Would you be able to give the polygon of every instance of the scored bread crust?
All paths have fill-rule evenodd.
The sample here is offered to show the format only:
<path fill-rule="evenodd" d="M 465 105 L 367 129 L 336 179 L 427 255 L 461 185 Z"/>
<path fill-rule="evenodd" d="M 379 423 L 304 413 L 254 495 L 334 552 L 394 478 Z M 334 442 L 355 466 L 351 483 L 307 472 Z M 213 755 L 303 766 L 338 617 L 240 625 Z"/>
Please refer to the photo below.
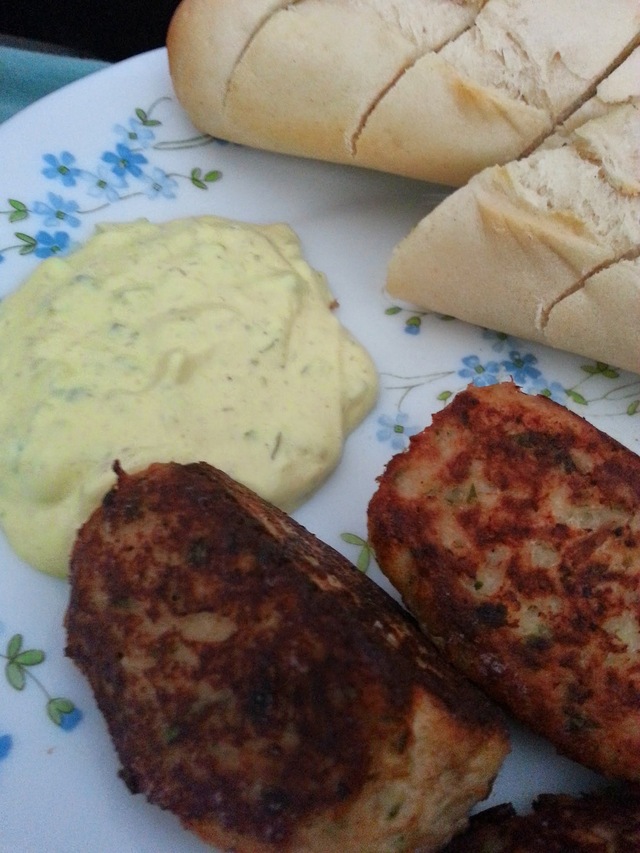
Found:
<path fill-rule="evenodd" d="M 555 128 L 554 132 L 541 143 L 540 148 L 551 148 L 558 147 L 567 143 L 571 133 L 590 120 L 604 115 L 621 104 L 631 103 L 640 96 L 640 46 L 632 51 L 630 55 L 599 84 L 593 97 L 589 99 L 583 104 L 564 121 Z"/>
<path fill-rule="evenodd" d="M 635 0 L 613 0 L 604 16 L 599 0 L 467 0 L 422 0 L 409 7 L 406 0 L 353 0 L 299 0 L 293 3 L 259 2 L 255 14 L 246 0 L 183 0 L 170 26 L 167 41 L 171 73 L 178 98 L 196 126 L 211 135 L 273 151 L 357 165 L 453 185 L 461 184 L 482 167 L 509 160 L 531 148 L 593 93 L 599 81 L 624 59 L 640 38 L 640 7 Z"/>
<path fill-rule="evenodd" d="M 608 21 L 601 21 L 601 3 L 595 0 L 585 3 L 575 0 L 492 0 L 485 5 L 472 26 L 438 52 L 422 56 L 384 96 L 369 117 L 358 140 L 356 162 L 373 167 L 384 156 L 395 158 L 395 171 L 408 176 L 421 176 L 421 170 L 429 169 L 428 179 L 458 186 L 485 167 L 515 159 L 544 139 L 562 119 L 579 107 L 599 80 L 610 73 L 638 40 L 638 5 L 623 2 Z M 570 24 L 579 17 L 580 27 Z"/>
<path fill-rule="evenodd" d="M 508 161 L 545 132 L 549 122 L 544 110 L 510 98 L 497 88 L 488 88 L 461 74 L 438 52 L 420 58 L 397 82 L 381 100 L 369 116 L 358 138 L 354 161 L 359 165 L 375 169 L 382 162 L 388 170 L 409 177 L 416 177 L 451 186 L 461 186 L 473 175 L 489 165 Z"/>
<path fill-rule="evenodd" d="M 379 94 L 415 57 L 418 46 L 397 29 L 390 27 L 374 10 L 319 0 L 305 0 L 270 17 L 252 41 L 232 73 L 223 115 L 224 128 L 239 141 L 254 146 L 327 160 L 351 158 L 351 139 L 357 131 L 361 118 Z"/>
<path fill-rule="evenodd" d="M 640 374 L 640 257 L 630 260 L 623 259 L 588 277 L 580 288 L 556 304 L 549 314 L 545 328 L 545 342 L 554 347 L 576 352 L 598 353 L 598 360 L 611 365 L 620 365 Z"/>
<path fill-rule="evenodd" d="M 640 371 L 640 339 L 638 321 L 640 309 L 640 268 L 635 259 L 640 252 L 640 100 L 633 96 L 578 127 L 560 147 L 541 148 L 524 159 L 485 170 L 443 201 L 394 250 L 388 267 L 387 286 L 390 295 L 418 306 L 519 337 L 540 342 L 633 371 Z"/>
<path fill-rule="evenodd" d="M 291 4 L 285 0 L 253 0 L 249 2 L 222 0 L 187 0 L 179 4 L 172 18 L 167 34 L 167 46 L 170 71 L 178 99 L 184 104 L 195 125 L 215 136 L 217 124 L 207 128 L 209 115 L 222 115 L 229 80 L 234 68 L 257 30 L 277 10 Z M 211 62 L 202 62 L 203 57 L 211 57 Z"/>
<path fill-rule="evenodd" d="M 183 0 L 170 24 L 167 41 L 170 70 L 177 95 L 195 125 L 210 134 L 260 148 L 340 162 L 353 160 L 353 139 L 373 103 L 423 51 L 436 49 L 469 25 L 486 0 L 422 0 L 411 8 L 402 0 L 300 0 L 296 3 L 274 2 L 260 3 L 256 14 L 247 0 Z"/>

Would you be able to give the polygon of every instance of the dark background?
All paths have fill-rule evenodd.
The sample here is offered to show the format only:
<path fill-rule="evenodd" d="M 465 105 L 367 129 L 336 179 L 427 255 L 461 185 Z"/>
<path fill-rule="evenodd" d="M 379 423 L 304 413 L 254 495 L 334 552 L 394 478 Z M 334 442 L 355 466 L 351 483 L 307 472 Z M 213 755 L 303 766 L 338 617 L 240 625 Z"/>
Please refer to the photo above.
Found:
<path fill-rule="evenodd" d="M 116 61 L 164 45 L 169 21 L 180 0 L 69 0 L 0 0 L 0 35 L 44 43 L 78 55 L 110 61 Z"/>

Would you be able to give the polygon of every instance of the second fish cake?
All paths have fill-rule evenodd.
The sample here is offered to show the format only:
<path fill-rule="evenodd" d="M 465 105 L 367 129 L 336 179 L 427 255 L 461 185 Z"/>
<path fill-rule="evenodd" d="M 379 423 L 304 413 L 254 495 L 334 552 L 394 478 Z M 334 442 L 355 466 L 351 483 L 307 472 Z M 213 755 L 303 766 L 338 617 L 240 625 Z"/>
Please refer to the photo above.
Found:
<path fill-rule="evenodd" d="M 509 382 L 484 388 L 469 387 L 433 418 L 433 424 L 411 440 L 409 449 L 390 460 L 369 507 L 369 537 L 380 565 L 428 634 L 456 666 L 527 725 L 550 739 L 561 753 L 608 775 L 640 781 L 640 457 L 547 397 L 525 395 Z"/>

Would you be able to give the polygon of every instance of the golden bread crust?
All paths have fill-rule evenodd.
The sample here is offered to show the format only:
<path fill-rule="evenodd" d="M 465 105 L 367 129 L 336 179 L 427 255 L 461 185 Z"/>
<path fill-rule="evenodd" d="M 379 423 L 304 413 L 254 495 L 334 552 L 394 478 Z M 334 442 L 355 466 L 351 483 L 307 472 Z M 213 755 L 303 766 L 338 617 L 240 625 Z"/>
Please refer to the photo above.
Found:
<path fill-rule="evenodd" d="M 593 94 L 598 84 L 624 60 L 640 39 L 640 11 L 635 0 L 613 0 L 607 17 L 596 0 L 348 0 L 183 0 L 170 25 L 167 42 L 170 69 L 178 98 L 196 127 L 214 136 L 271 151 L 365 167 L 458 186 L 480 169 L 524 155 Z"/>

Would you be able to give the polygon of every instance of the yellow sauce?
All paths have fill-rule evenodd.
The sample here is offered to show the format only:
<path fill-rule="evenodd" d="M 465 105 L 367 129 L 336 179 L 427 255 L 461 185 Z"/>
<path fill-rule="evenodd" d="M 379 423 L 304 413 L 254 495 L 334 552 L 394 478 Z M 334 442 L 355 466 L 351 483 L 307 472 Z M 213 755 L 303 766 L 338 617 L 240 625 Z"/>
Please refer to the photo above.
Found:
<path fill-rule="evenodd" d="M 305 263 L 297 237 L 287 225 L 252 226 L 214 217 L 199 217 L 156 225 L 145 220 L 101 227 L 85 245 L 67 257 L 46 259 L 22 287 L 0 303 L 0 522 L 18 556 L 42 571 L 64 576 L 75 533 L 116 479 L 111 468 L 117 458 L 126 471 L 140 470 L 153 461 L 209 461 L 287 511 L 294 508 L 323 481 L 339 460 L 345 436 L 371 409 L 377 393 L 376 371 L 366 351 L 347 333 L 331 310 L 334 301 L 323 276 Z"/>

